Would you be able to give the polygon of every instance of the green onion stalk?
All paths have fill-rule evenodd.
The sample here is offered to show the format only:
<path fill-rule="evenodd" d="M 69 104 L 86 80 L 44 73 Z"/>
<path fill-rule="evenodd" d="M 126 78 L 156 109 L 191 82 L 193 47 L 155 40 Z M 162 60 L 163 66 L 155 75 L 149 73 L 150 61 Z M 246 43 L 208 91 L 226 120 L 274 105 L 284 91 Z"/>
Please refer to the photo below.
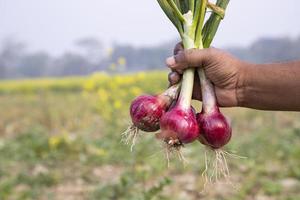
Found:
<path fill-rule="evenodd" d="M 178 31 L 183 43 L 184 48 L 187 49 L 197 48 L 199 49 L 208 48 L 212 42 L 221 21 L 225 15 L 225 10 L 230 0 L 217 0 L 216 4 L 212 4 L 206 0 L 157 0 L 162 9 Z M 216 100 L 212 84 L 206 77 L 204 70 L 200 67 L 198 70 L 198 74 L 200 78 L 201 82 L 203 97 L 203 104 L 206 105 L 205 109 L 209 112 L 216 108 Z M 183 107 L 189 107 L 191 101 L 194 76 L 194 69 L 188 69 L 184 72 L 183 77 L 181 91 L 179 100 L 183 102 Z M 204 25 L 205 17 L 207 10 L 208 9 L 212 10 L 212 14 Z"/>

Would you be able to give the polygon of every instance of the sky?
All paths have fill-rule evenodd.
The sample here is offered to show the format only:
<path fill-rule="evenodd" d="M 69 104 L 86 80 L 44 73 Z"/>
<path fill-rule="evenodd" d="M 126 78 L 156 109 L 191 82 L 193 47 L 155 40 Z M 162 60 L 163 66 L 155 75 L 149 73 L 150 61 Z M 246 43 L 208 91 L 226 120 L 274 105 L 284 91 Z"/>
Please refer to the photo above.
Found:
<path fill-rule="evenodd" d="M 175 29 L 163 14 L 155 0 L 25 0 L 0 0 L 0 45 L 3 40 L 10 37 L 26 42 L 30 46 L 32 50 L 44 50 L 54 54 L 60 54 L 67 50 L 73 48 L 72 44 L 77 40 L 81 38 L 94 37 L 104 42 L 106 45 L 115 43 L 130 44 L 137 46 L 152 46 L 173 40 L 177 35 Z M 235 46 L 246 46 L 260 37 L 295 37 L 300 36 L 300 11 L 300 0 L 231 0 L 226 17 L 220 28 L 220 30 L 213 45 L 218 47 Z"/>

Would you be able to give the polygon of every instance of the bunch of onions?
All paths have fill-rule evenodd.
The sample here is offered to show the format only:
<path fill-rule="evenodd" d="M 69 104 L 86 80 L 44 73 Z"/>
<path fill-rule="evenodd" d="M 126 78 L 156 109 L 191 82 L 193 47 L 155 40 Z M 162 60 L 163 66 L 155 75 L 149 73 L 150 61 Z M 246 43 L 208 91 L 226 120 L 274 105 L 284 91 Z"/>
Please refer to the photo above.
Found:
<path fill-rule="evenodd" d="M 136 108 L 143 102 L 149 101 L 148 97 L 139 97 L 132 103 L 131 110 L 131 115 L 134 125 L 140 129 L 146 131 L 156 131 L 160 128 L 160 132 L 156 136 L 166 143 L 168 150 L 174 150 L 178 151 L 183 145 L 198 141 L 205 145 L 215 156 L 213 162 L 209 162 L 205 155 L 206 168 L 204 172 L 206 178 L 212 180 L 213 176 L 217 178 L 221 176 L 228 177 L 229 173 L 225 156 L 227 153 L 220 149 L 230 141 L 232 129 L 228 121 L 220 111 L 217 102 L 213 84 L 207 78 L 203 69 L 199 66 L 197 73 L 199 77 L 200 81 L 202 97 L 202 111 L 197 115 L 191 106 L 191 102 L 194 82 L 195 71 L 193 68 L 189 68 L 184 71 L 179 95 L 176 105 L 168 109 L 169 103 L 163 104 L 162 108 L 163 112 L 156 113 L 155 109 L 150 111 L 146 109 L 147 113 L 142 115 L 147 117 L 137 117 Z M 177 29 L 181 38 L 185 49 L 190 49 L 194 48 L 201 49 L 209 47 L 217 31 L 219 25 L 225 14 L 225 10 L 230 0 L 217 0 L 216 4 L 211 3 L 206 0 L 157 0 L 160 6 L 167 16 Z M 213 11 L 205 24 L 207 8 Z M 207 173 L 212 167 L 212 173 Z M 209 166 L 209 163 L 213 163 L 213 166 Z"/>

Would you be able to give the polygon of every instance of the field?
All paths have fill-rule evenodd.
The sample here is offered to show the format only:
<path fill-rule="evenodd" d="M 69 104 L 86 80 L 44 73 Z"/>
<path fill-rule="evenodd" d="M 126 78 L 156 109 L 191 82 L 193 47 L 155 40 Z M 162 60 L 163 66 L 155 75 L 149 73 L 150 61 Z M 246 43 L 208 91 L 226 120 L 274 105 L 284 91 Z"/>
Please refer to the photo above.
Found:
<path fill-rule="evenodd" d="M 134 74 L 109 76 L 104 74 L 95 74 L 89 77 L 56 79 L 44 79 L 0 82 L 0 200 L 33 199 L 63 199 L 144 200 L 218 199 L 231 200 L 296 200 L 300 198 L 300 113 L 284 112 L 267 112 L 238 108 L 225 109 L 223 110 L 232 120 L 234 136 L 226 150 L 247 158 L 228 158 L 231 171 L 232 186 L 221 180 L 217 185 L 208 185 L 203 192 L 204 179 L 201 175 L 204 165 L 204 147 L 197 142 L 184 148 L 183 152 L 189 163 L 184 167 L 175 157 L 171 159 L 170 167 L 168 168 L 161 142 L 157 141 L 152 134 L 145 134 L 140 138 L 132 153 L 130 148 L 120 142 L 120 135 L 130 123 L 128 112 L 129 103 L 134 97 L 143 93 L 159 93 L 167 86 L 166 71 Z M 194 102 L 196 108 L 200 107 L 200 102 Z"/>

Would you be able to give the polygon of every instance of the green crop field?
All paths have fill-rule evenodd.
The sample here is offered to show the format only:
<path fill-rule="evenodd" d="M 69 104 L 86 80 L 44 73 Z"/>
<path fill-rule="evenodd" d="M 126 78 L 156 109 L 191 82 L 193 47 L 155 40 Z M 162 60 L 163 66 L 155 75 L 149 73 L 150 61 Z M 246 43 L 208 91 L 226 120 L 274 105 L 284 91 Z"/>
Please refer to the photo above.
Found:
<path fill-rule="evenodd" d="M 128 109 L 130 102 L 135 96 L 145 93 L 159 93 L 167 86 L 166 72 L 143 73 L 111 76 L 104 74 L 96 74 L 89 77 L 56 79 L 44 79 L 0 82 L 0 200 L 31 199 L 74 199 L 149 200 L 214 199 L 239 200 L 243 199 L 252 200 L 293 200 L 300 199 L 300 113 L 284 112 L 267 112 L 238 108 L 223 109 L 225 113 L 231 118 L 233 126 L 233 138 L 225 150 L 247 158 L 238 158 L 228 157 L 232 184 L 226 184 L 222 179 L 216 185 L 208 185 L 203 192 L 204 179 L 201 175 L 204 168 L 204 147 L 198 142 L 184 147 L 183 154 L 189 162 L 185 167 L 173 156 L 168 169 L 162 143 L 151 133 L 144 134 L 139 139 L 134 151 L 130 153 L 130 148 L 120 142 L 122 133 L 130 123 Z M 196 108 L 200 107 L 200 102 L 193 102 Z"/>

